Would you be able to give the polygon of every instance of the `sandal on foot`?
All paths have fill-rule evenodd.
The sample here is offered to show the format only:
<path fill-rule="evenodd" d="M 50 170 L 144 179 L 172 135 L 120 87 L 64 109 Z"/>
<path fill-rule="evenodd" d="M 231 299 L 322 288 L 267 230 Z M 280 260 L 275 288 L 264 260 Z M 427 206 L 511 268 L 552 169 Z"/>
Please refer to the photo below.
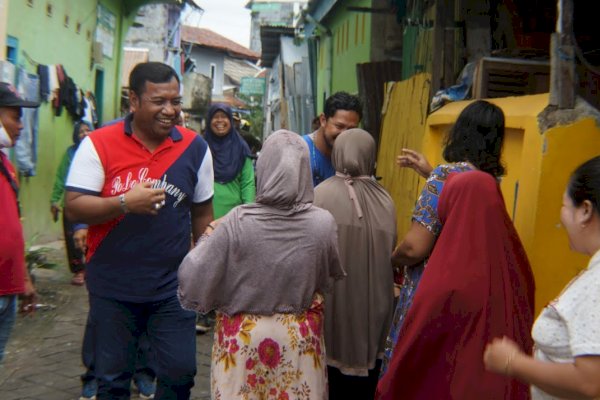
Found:
<path fill-rule="evenodd" d="M 71 281 L 71 284 L 77 286 L 81 286 L 85 284 L 85 280 L 84 273 L 82 272 L 79 272 L 75 273 Z"/>

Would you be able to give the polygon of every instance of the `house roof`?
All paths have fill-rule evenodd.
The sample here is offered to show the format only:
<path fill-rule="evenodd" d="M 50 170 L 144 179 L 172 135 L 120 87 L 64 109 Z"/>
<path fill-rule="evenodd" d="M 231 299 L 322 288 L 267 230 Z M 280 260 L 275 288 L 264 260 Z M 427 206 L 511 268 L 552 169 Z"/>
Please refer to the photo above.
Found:
<path fill-rule="evenodd" d="M 181 32 L 181 40 L 190 43 L 200 46 L 207 47 L 224 51 L 231 55 L 250 60 L 256 61 L 260 58 L 260 54 L 249 49 L 206 28 L 199 28 L 183 25 Z"/>
<path fill-rule="evenodd" d="M 124 6 L 124 10 L 126 15 L 128 15 L 141 7 L 145 5 L 151 4 L 162 3 L 173 4 L 177 5 L 182 6 L 186 4 L 193 8 L 197 10 L 204 10 L 199 5 L 200 0 L 128 0 L 122 2 Z"/>
<path fill-rule="evenodd" d="M 237 108 L 243 108 L 247 106 L 245 102 L 238 98 L 230 94 L 225 94 L 221 95 L 213 95 L 211 100 L 211 104 L 218 103 L 226 103 L 231 106 Z"/>
<path fill-rule="evenodd" d="M 264 25 L 260 27 L 261 46 L 262 50 L 261 59 L 261 65 L 268 68 L 271 68 L 275 59 L 280 52 L 280 36 L 294 36 L 294 27 L 268 26 Z"/>
<path fill-rule="evenodd" d="M 338 1 L 339 0 L 309 0 L 307 10 L 308 14 L 312 15 L 315 20 L 321 22 L 332 10 Z"/>
<path fill-rule="evenodd" d="M 139 63 L 147 62 L 149 59 L 149 49 L 142 49 L 126 47 L 124 49 L 122 66 L 121 69 L 121 86 L 128 87 L 129 83 L 129 76 L 133 68 Z"/>
<path fill-rule="evenodd" d="M 226 57 L 224 61 L 224 72 L 235 84 L 239 85 L 242 77 L 254 77 L 257 73 L 261 71 L 261 68 L 254 65 L 247 61 L 233 58 Z"/>

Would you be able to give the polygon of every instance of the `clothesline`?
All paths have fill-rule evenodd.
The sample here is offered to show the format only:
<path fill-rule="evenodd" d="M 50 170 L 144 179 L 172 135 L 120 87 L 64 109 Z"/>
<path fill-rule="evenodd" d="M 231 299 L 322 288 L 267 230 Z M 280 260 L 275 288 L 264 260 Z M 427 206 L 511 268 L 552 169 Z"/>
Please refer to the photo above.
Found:
<path fill-rule="evenodd" d="M 41 64 L 37 62 L 24 50 L 22 50 L 22 53 L 26 60 L 31 64 L 36 67 Z"/>

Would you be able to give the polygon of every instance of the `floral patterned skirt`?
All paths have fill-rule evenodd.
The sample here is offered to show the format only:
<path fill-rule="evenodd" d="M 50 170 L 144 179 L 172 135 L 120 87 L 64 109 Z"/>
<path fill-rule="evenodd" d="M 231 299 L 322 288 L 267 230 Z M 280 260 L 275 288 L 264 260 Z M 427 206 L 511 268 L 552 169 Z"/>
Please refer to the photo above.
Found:
<path fill-rule="evenodd" d="M 247 399 L 272 399 L 276 400 L 299 399 L 316 399 L 320 400 L 328 398 L 325 353 L 323 333 L 323 297 L 317 293 L 309 309 L 300 314 L 277 314 L 270 316 L 264 316 L 249 314 L 238 314 L 231 317 L 217 312 L 211 366 L 211 382 L 212 398 L 216 400 Z"/>

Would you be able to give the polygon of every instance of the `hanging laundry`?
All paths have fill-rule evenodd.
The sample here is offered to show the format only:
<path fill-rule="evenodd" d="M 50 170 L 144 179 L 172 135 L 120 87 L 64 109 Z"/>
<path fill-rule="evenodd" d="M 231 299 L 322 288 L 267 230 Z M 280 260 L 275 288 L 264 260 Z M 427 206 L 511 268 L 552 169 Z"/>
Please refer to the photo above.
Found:
<path fill-rule="evenodd" d="M 81 118 L 87 121 L 91 122 L 94 127 L 99 127 L 99 121 L 98 121 L 96 100 L 94 94 L 90 91 L 86 91 L 84 101 L 86 102 L 85 115 Z"/>
<path fill-rule="evenodd" d="M 49 78 L 50 96 L 50 100 L 52 107 L 56 109 L 59 104 L 59 91 L 60 87 L 58 78 L 57 69 L 57 65 L 49 65 Z"/>
<path fill-rule="evenodd" d="M 38 108 L 22 108 L 22 118 L 23 128 L 19 139 L 14 148 L 17 169 L 25 176 L 35 176 L 36 172 L 39 122 Z M 17 74 L 17 89 L 20 95 L 26 100 L 39 102 L 40 98 L 40 81 L 37 75 L 28 73 L 24 68 L 19 67 Z"/>
<path fill-rule="evenodd" d="M 40 85 L 40 101 L 46 102 L 50 100 L 50 93 L 51 95 L 50 86 L 50 80 L 49 73 L 50 75 L 49 66 L 40 64 L 37 67 L 37 72 L 39 77 Z"/>
<path fill-rule="evenodd" d="M 58 91 L 56 96 L 53 101 L 53 107 L 55 111 L 55 116 L 59 116 L 62 115 L 63 107 L 63 97 L 65 94 L 64 86 L 65 84 L 65 75 L 61 64 L 56 64 L 56 71 L 58 86 Z"/>

